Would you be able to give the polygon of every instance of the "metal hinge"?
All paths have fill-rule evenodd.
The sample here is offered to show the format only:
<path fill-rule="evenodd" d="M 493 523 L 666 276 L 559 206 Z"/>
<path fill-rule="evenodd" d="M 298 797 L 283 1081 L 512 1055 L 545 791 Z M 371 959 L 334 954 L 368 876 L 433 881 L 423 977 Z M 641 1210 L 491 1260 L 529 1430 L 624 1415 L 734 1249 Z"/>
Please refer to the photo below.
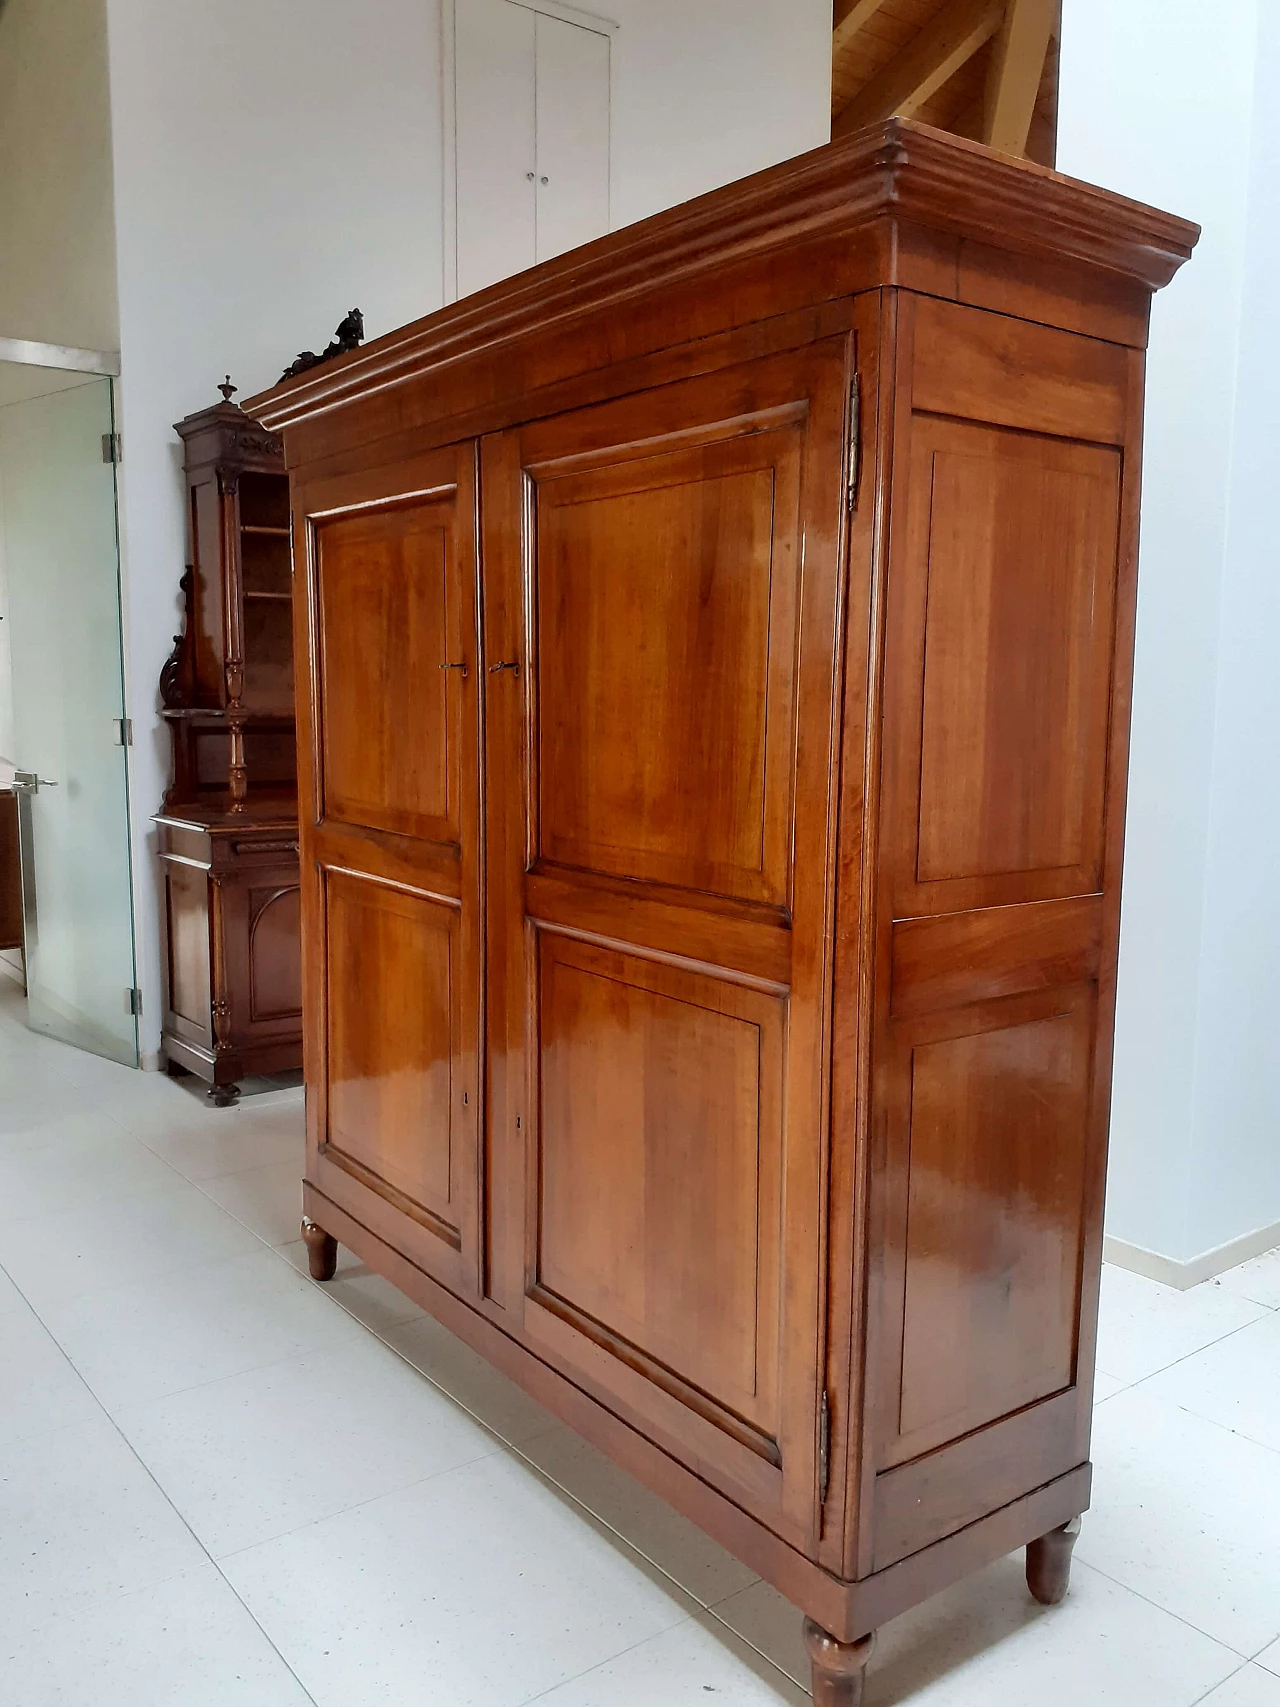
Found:
<path fill-rule="evenodd" d="M 824 1390 L 821 1394 L 819 1424 L 818 1462 L 819 1504 L 825 1503 L 829 1487 L 830 1471 L 830 1446 L 831 1424 L 830 1404 L 828 1393 Z"/>
<path fill-rule="evenodd" d="M 861 413 L 860 376 L 855 372 L 850 385 L 848 428 L 847 504 L 850 512 L 856 510 L 860 467 Z"/>
<path fill-rule="evenodd" d="M 117 432 L 112 432 L 101 435 L 102 457 L 103 462 L 109 464 L 118 464 L 122 461 L 123 451 L 121 434 Z"/>
<path fill-rule="evenodd" d="M 126 1011 L 134 1016 L 141 1016 L 143 1010 L 141 989 L 137 987 L 130 987 L 125 991 L 126 1003 Z"/>
<path fill-rule="evenodd" d="M 133 746 L 133 728 L 132 719 L 126 717 L 112 720 L 116 726 L 115 744 L 125 747 Z"/>

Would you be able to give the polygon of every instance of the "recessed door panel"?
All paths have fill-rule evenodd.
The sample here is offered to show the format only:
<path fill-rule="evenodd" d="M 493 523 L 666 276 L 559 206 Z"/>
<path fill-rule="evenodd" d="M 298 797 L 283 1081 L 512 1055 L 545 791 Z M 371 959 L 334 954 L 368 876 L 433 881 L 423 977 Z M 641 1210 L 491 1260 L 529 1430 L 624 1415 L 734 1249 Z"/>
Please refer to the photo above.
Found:
<path fill-rule="evenodd" d="M 249 923 L 250 1009 L 253 1021 L 265 1021 L 298 1016 L 302 1005 L 298 944 L 300 928 L 300 893 L 297 886 L 251 891 L 248 898 Z"/>
<path fill-rule="evenodd" d="M 456 1217 L 451 1214 L 453 1170 L 452 1068 L 456 1047 L 455 949 L 457 910 L 424 896 L 405 893 L 373 880 L 332 872 L 327 879 L 327 932 L 331 1003 L 328 1040 L 329 1086 L 328 1145 L 419 1205 L 434 1210 L 457 1236 Z"/>
<path fill-rule="evenodd" d="M 201 1037 L 211 1036 L 212 983 L 209 940 L 209 878 L 206 869 L 174 862 L 165 865 L 168 960 L 168 991 L 171 1011 L 197 1029 Z"/>
<path fill-rule="evenodd" d="M 536 484 L 540 846 L 544 858 L 578 868 L 784 904 L 787 898 L 798 564 L 798 466 L 801 434 L 797 427 L 663 456 L 624 460 Z"/>
<path fill-rule="evenodd" d="M 1077 444 L 1035 434 L 922 416 L 913 422 L 904 495 L 906 521 L 891 622 L 888 691 L 896 704 L 894 727 L 901 758 L 889 766 L 897 842 L 911 866 L 897 880 L 895 906 L 899 917 L 1095 892 L 1101 884 L 1113 608 L 1117 565 L 1120 453 L 1111 447 Z"/>
<path fill-rule="evenodd" d="M 771 1443 L 776 1435 L 782 1040 L 785 1005 L 781 1000 L 555 936 L 541 939 L 539 1015 L 542 1053 L 537 1285 L 634 1351 L 755 1426 Z"/>
<path fill-rule="evenodd" d="M 324 815 L 350 824 L 439 841 L 457 840 L 455 744 L 446 666 L 457 632 L 457 613 L 450 608 L 452 506 L 429 502 L 329 519 L 317 528 L 323 800 Z"/>
<path fill-rule="evenodd" d="M 907 1458 L 1071 1386 L 1075 1378 L 1075 1338 L 1086 1153 L 1092 1000 L 1079 1001 L 1050 1017 L 916 1044 L 911 1062 L 908 1200 L 902 1382 L 897 1457 Z"/>
<path fill-rule="evenodd" d="M 1061 466 L 1061 457 L 990 444 L 993 434 L 966 450 L 938 449 L 933 456 L 926 631 L 918 878 L 925 881 L 1096 864 L 1100 845 L 1096 773 L 1101 733 L 1093 716 L 1097 672 L 1107 673 L 1111 576 L 1114 570 L 1116 483 L 1107 451 L 1103 470 Z M 1026 573 L 1033 556 L 1038 573 Z"/>

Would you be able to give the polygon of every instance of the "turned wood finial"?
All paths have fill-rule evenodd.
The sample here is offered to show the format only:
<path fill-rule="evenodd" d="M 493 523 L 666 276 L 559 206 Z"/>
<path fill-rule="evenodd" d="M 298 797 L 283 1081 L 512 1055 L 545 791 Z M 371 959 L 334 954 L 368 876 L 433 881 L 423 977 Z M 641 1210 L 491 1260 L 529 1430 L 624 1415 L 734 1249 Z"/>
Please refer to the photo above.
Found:
<path fill-rule="evenodd" d="M 857 1707 L 862 1698 L 865 1670 L 874 1646 L 874 1632 L 851 1643 L 842 1643 L 807 1616 L 803 1628 L 804 1639 L 812 1669 L 812 1691 L 814 1707 Z"/>

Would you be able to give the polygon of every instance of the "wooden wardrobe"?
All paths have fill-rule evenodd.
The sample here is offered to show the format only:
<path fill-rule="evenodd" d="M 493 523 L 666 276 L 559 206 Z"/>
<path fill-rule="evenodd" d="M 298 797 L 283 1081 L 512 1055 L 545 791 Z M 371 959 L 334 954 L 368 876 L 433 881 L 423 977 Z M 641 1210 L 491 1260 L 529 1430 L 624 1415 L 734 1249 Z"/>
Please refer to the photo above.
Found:
<path fill-rule="evenodd" d="M 891 120 L 559 258 L 251 400 L 248 412 L 284 435 L 293 504 L 308 1138 L 305 1233 L 321 1279 L 343 1242 L 801 1606 L 820 1705 L 856 1702 L 874 1627 L 973 1569 L 1026 1544 L 1031 1590 L 1049 1602 L 1065 1592 L 1074 1520 L 1090 1500 L 1089 1432 L 1107 1130 L 1134 613 L 1143 365 L 1150 296 L 1191 252 L 1195 226 L 948 135 Z"/>

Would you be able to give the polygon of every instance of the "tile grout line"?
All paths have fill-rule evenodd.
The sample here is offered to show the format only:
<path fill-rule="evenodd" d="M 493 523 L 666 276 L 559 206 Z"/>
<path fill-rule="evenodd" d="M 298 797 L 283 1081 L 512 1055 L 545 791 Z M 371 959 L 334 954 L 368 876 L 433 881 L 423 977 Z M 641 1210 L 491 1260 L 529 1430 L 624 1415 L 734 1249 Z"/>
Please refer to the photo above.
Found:
<path fill-rule="evenodd" d="M 572 1491 L 557 1481 L 523 1451 L 518 1443 L 507 1439 L 503 1436 L 455 1394 L 434 1379 L 411 1360 L 397 1347 L 393 1345 L 377 1330 L 365 1322 L 340 1299 L 327 1292 L 321 1284 L 304 1277 L 316 1291 L 320 1292 L 375 1339 L 410 1368 L 422 1379 L 456 1405 L 478 1425 L 493 1437 L 498 1443 L 498 1450 L 506 1449 L 532 1470 L 539 1479 L 554 1488 L 590 1519 L 606 1530 L 630 1552 L 642 1560 L 666 1579 L 682 1595 L 691 1600 L 718 1623 L 724 1629 L 741 1641 L 767 1665 L 794 1686 L 804 1688 L 786 1672 L 769 1656 L 727 1622 L 715 1609 L 721 1602 L 713 1604 L 704 1601 L 693 1591 L 685 1587 L 658 1562 L 645 1553 L 637 1544 L 619 1530 L 600 1514 L 596 1512 Z M 1136 1589 L 1094 1566 L 1089 1565 L 1086 1560 L 1081 1559 L 1081 1563 L 1094 1570 L 1101 1576 L 1126 1592 L 1131 1593 L 1157 1610 L 1162 1612 L 1221 1647 L 1227 1652 L 1241 1659 L 1243 1664 L 1250 1663 L 1249 1657 L 1240 1655 L 1238 1650 L 1176 1613 L 1154 1601 Z M 1110 1397 L 1119 1397 L 1121 1392 L 1132 1391 L 1141 1386 L 1146 1381 L 1151 1380 L 1168 1369 L 1210 1347 L 1217 1344 L 1255 1325 L 1257 1320 L 1265 1320 L 1265 1317 L 1259 1317 L 1253 1322 L 1243 1324 L 1239 1327 L 1200 1347 L 1156 1371 L 1149 1376 L 1142 1377 L 1120 1389 Z M 301 1271 L 295 1268 L 284 1253 L 284 1247 L 272 1245 L 268 1247 L 291 1269 L 301 1275 Z M 372 1503 L 386 1495 L 377 1495 L 346 1509 L 351 1510 L 358 1509 L 360 1505 Z M 534 1696 L 521 1703 L 519 1707 L 529 1707 L 529 1703 L 539 1698 Z M 288 1533 L 297 1533 L 301 1530 L 311 1526 L 309 1522 Z M 482 1458 L 466 1461 L 470 1464 L 481 1462 Z M 599 1668 L 588 1668 L 588 1672 L 575 1675 L 586 1676 L 591 1671 Z M 1199 1420 L 1212 1423 L 1212 1419 L 1199 1418 Z M 434 1477 L 422 1478 L 423 1482 L 434 1479 Z M 463 1465 L 450 1467 L 454 1469 L 467 1467 Z M 327 1521 L 323 1519 L 311 1520 L 317 1522 Z M 419 1483 L 408 1484 L 415 1488 Z M 427 1319 L 431 1319 L 429 1313 L 425 1312 Z M 1225 1430 L 1224 1432 L 1234 1433 L 1237 1431 Z M 448 1470 L 437 1474 L 449 1474 Z M 248 1551 L 247 1547 L 236 1551 Z M 1211 1426 L 1222 1427 L 1218 1423 Z M 552 1687 L 562 1687 L 561 1683 Z M 1214 1684 L 1215 1689 L 1221 1684 Z M 562 1682 L 574 1681 L 567 1679 Z M 622 1651 L 627 1652 L 632 1650 L 628 1649 Z M 1226 1682 L 1225 1678 L 1219 1682 Z M 260 1239 L 262 1235 L 256 1234 Z M 1199 1414 L 1192 1412 L 1193 1416 Z M 340 1514 L 328 1514 L 331 1516 Z M 757 1577 L 756 1581 L 762 1580 Z M 1265 1651 L 1265 1646 L 1261 1651 Z M 1235 1675 L 1233 1671 L 1230 1675 Z"/>
<path fill-rule="evenodd" d="M 108 1425 L 143 1471 L 164 1502 L 170 1509 L 280 1661 L 312 1707 L 320 1707 L 268 1632 L 225 1574 L 214 1557 L 168 1494 L 134 1444 L 125 1434 L 86 1378 L 53 1335 L 34 1305 L 15 1280 L 14 1282 L 25 1303 L 57 1348 L 59 1354 L 88 1393 Z M 139 1587 L 139 1592 L 157 1588 L 185 1573 L 185 1569 Z M 122 1596 L 102 1596 L 104 1605 Z M 54 1434 L 60 1430 L 45 1431 Z"/>
<path fill-rule="evenodd" d="M 1249 1657 L 1222 1637 L 1214 1635 L 1182 1615 L 1093 1563 L 1083 1556 L 1079 1556 L 1076 1563 L 1144 1602 L 1210 1641 L 1245 1664 L 1249 1663 Z M 1221 1686 L 1215 1683 L 1214 1688 Z"/>
<path fill-rule="evenodd" d="M 760 1648 L 746 1635 L 728 1622 L 717 1609 L 725 1600 L 707 1608 L 708 1615 L 773 1669 L 779 1673 L 793 1687 L 797 1688 L 804 1694 L 808 1695 L 812 1692 L 800 1681 L 795 1678 Z"/>
<path fill-rule="evenodd" d="M 712 1604 L 704 1601 L 693 1591 L 685 1587 L 667 1570 L 571 1490 L 559 1482 L 525 1452 L 519 1443 L 504 1436 L 460 1398 L 412 1361 L 406 1354 L 348 1308 L 340 1299 L 325 1291 L 320 1283 L 310 1280 L 310 1285 L 325 1296 L 416 1374 L 460 1409 L 499 1443 L 499 1450 L 506 1449 L 533 1471 L 538 1478 L 561 1493 L 578 1509 L 613 1535 L 630 1551 L 657 1571 L 681 1593 L 707 1612 L 711 1612 Z M 273 1247 L 284 1262 L 293 1270 L 294 1265 L 284 1256 L 282 1247 Z M 757 1575 L 750 1584 L 743 1584 L 743 1590 L 762 1580 Z M 547 1409 L 548 1420 L 554 1424 L 559 1420 Z M 420 1312 L 428 1320 L 433 1320 L 427 1312 Z"/>
<path fill-rule="evenodd" d="M 531 1707 L 569 1685 L 591 1676 L 620 1659 L 688 1624 L 699 1622 L 699 1614 L 690 1614 L 663 1630 L 644 1637 L 582 1671 L 560 1681 L 534 1696 L 524 1698 L 512 1707 Z M 772 1659 L 715 1614 L 711 1607 L 703 1607 L 703 1611 L 760 1659 L 766 1666 L 789 1686 L 808 1696 L 809 1692 Z"/>
<path fill-rule="evenodd" d="M 691 1602 L 702 1610 L 737 1641 L 741 1643 L 760 1658 L 772 1673 L 776 1673 L 790 1685 L 797 1686 L 797 1680 L 793 1679 L 787 1672 L 726 1621 L 715 1609 L 724 1602 L 719 1601 L 713 1606 L 704 1601 L 695 1593 L 688 1589 L 660 1565 L 646 1554 L 632 1541 L 571 1491 L 558 1482 L 529 1457 L 516 1442 L 507 1439 L 475 1412 L 455 1394 L 435 1380 L 395 1346 L 386 1339 L 383 1334 L 363 1319 L 338 1298 L 328 1294 L 331 1303 L 336 1304 L 345 1315 L 412 1369 L 414 1373 L 433 1387 L 468 1416 L 490 1436 L 497 1444 L 497 1450 L 505 1449 L 531 1469 L 540 1480 L 554 1488 L 591 1520 L 616 1538 L 628 1552 L 643 1560 L 660 1575 L 672 1584 L 682 1598 Z M 124 1442 L 133 1456 L 159 1491 L 162 1497 L 175 1513 L 196 1542 L 202 1553 L 218 1572 L 219 1576 L 227 1585 L 239 1603 L 244 1606 L 255 1626 L 259 1628 L 271 1647 L 275 1651 L 290 1674 L 295 1677 L 299 1687 L 309 1701 L 315 1701 L 278 1649 L 265 1629 L 254 1615 L 252 1611 L 241 1598 L 234 1586 L 224 1574 L 216 1558 L 211 1554 L 180 1512 L 169 1498 L 139 1451 L 128 1438 L 102 1402 L 91 1385 L 84 1377 L 53 1334 L 39 1312 L 15 1281 L 15 1289 L 27 1307 L 58 1346 L 60 1354 L 75 1372 L 78 1379 L 84 1386 L 112 1427 L 114 1431 Z M 140 1144 L 172 1171 L 176 1177 L 193 1186 L 209 1201 L 213 1203 L 232 1219 L 252 1233 L 259 1242 L 275 1252 L 299 1278 L 305 1278 L 285 1254 L 282 1247 L 272 1243 L 268 1237 L 250 1226 L 231 1210 L 211 1196 L 204 1186 L 213 1181 L 201 1182 L 189 1179 L 168 1158 L 152 1148 L 150 1144 L 115 1115 L 107 1113 L 106 1117 L 133 1141 Z M 1214 1637 L 1186 1619 L 1153 1601 L 1147 1596 L 1093 1565 L 1087 1566 L 1099 1575 L 1169 1616 L 1173 1617 L 1185 1626 L 1204 1636 L 1222 1648 L 1228 1653 L 1241 1659 L 1241 1663 L 1228 1676 L 1212 1686 L 1205 1696 L 1197 1699 L 1201 1701 L 1251 1663 L 1251 1656 L 1240 1656 L 1238 1651 L 1229 1644 L 1222 1642 L 1220 1638 Z M 1267 1319 L 1265 1315 L 1252 1322 L 1242 1324 L 1237 1328 L 1229 1331 L 1184 1354 L 1165 1366 L 1121 1387 L 1109 1397 L 1118 1397 L 1122 1392 L 1131 1391 L 1148 1383 L 1160 1375 L 1204 1351 L 1208 1351 L 1238 1333 L 1243 1332 L 1245 1328 L 1255 1326 L 1257 1321 Z M 537 1696 L 524 1698 L 526 1703 L 536 1701 L 580 1677 L 587 1676 L 625 1654 L 633 1651 L 647 1642 L 655 1639 L 652 1635 L 632 1644 L 605 1660 L 552 1686 L 550 1690 L 540 1692 Z M 1239 1431 L 1231 1429 L 1211 1418 L 1201 1417 L 1199 1413 L 1186 1406 L 1178 1406 L 1198 1419 L 1253 1443 L 1261 1446 L 1266 1450 L 1275 1450 L 1263 1442 L 1253 1441 L 1251 1436 L 1239 1435 Z M 228 1174 L 213 1176 L 213 1179 L 225 1179 L 235 1177 L 239 1174 L 260 1171 L 262 1168 L 280 1164 L 262 1163 L 255 1163 L 243 1169 L 233 1169 Z M 680 1628 L 681 1625 L 697 1618 L 697 1612 L 686 1615 L 667 1627 L 668 1631 Z M 1265 1304 L 1258 1300 L 1246 1299 L 1243 1301 L 1251 1303 L 1268 1313 L 1275 1313 L 1277 1307 Z M 491 1454 L 484 1454 L 479 1458 L 466 1461 L 463 1465 L 451 1466 L 450 1469 L 463 1469 L 469 1465 L 481 1462 Z M 358 1502 L 356 1505 L 343 1510 L 357 1510 L 359 1505 L 371 1503 L 377 1499 L 386 1497 L 385 1493 L 371 1497 L 370 1501 Z M 78 1094 L 83 1095 L 83 1088 L 73 1080 L 65 1080 Z M 406 1488 L 415 1487 L 435 1478 L 426 1477 L 415 1483 L 407 1484 Z M 308 1523 L 297 1526 L 299 1530 L 312 1526 Z M 1259 1649 L 1259 1654 L 1266 1651 L 1269 1642 Z M 320 1291 L 325 1289 L 311 1283 L 315 1290 Z M 210 1383 L 195 1383 L 196 1388 Z M 269 1367 L 269 1364 L 255 1366 L 255 1368 Z M 320 1522 L 327 1520 L 322 1518 L 311 1521 Z M 328 1514 L 328 1516 L 343 1515 L 340 1513 Z M 187 1392 L 193 1390 L 189 1388 L 181 1390 Z M 437 1474 L 448 1474 L 448 1470 Z M 248 1549 L 237 1549 L 238 1553 Z M 296 1529 L 287 1533 L 297 1533 Z M 172 1397 L 175 1395 L 164 1395 L 164 1397 Z M 57 1068 L 51 1069 L 57 1074 Z M 1087 1560 L 1080 1561 L 1087 1565 Z M 236 1373 L 253 1373 L 242 1371 Z M 400 1327 L 405 1324 L 395 1324 Z M 658 1631 L 659 1635 L 666 1633 Z M 1263 1666 L 1262 1670 L 1267 1671 Z"/>
<path fill-rule="evenodd" d="M 1248 1669 L 1250 1662 L 1246 1660 L 1243 1664 L 1233 1670 L 1198 1697 L 1191 1703 L 1189 1707 L 1201 1707 L 1201 1704 L 1210 1699 L 1215 1692 L 1223 1687 L 1242 1672 Z"/>
<path fill-rule="evenodd" d="M 492 1451 L 480 1453 L 476 1456 L 421 1477 L 417 1477 L 395 1488 L 387 1489 L 320 1517 L 306 1520 L 290 1529 L 286 1529 L 261 1541 L 248 1543 L 245 1547 L 235 1549 L 221 1557 L 231 1558 L 254 1547 L 295 1534 L 315 1524 L 360 1508 L 396 1493 L 406 1493 L 440 1476 L 477 1464 L 497 1455 L 505 1448 L 515 1450 L 513 1443 L 509 1442 L 447 1389 L 433 1380 L 381 1336 L 341 1303 L 312 1282 L 307 1282 L 313 1289 L 318 1291 L 369 1335 L 408 1366 L 412 1371 L 473 1420 L 494 1443 Z M 173 1503 L 135 1446 L 84 1373 L 80 1370 L 56 1336 L 53 1330 L 41 1315 L 38 1309 L 14 1281 L 14 1285 L 22 1298 L 23 1303 L 51 1340 L 58 1352 L 90 1395 L 106 1419 L 129 1448 L 170 1505 Z M 246 1370 L 237 1371 L 229 1375 L 214 1377 L 210 1381 L 198 1382 L 174 1392 L 157 1396 L 147 1403 L 160 1403 L 166 1400 L 183 1396 L 223 1381 L 236 1379 L 242 1375 L 259 1373 L 276 1365 L 296 1362 L 308 1354 L 303 1353 L 270 1360 Z M 254 1234 L 265 1244 L 267 1249 L 282 1259 L 289 1270 L 300 1279 L 306 1278 L 283 1256 L 282 1248 L 266 1244 L 260 1235 Z M 193 1536 L 214 1565 L 223 1574 L 217 1564 L 217 1557 L 210 1552 L 193 1530 Z M 79 1425 L 72 1423 L 60 1425 L 56 1428 L 37 1432 L 50 1434 Z M 192 1528 L 175 1505 L 174 1509 L 186 1528 Z M 316 1356 L 338 1355 L 337 1353 L 317 1352 Z M 25 1440 L 37 1436 L 23 1436 Z M 224 1261 L 233 1261 L 237 1259 L 220 1259 Z"/>
<path fill-rule="evenodd" d="M 1129 1389 L 1135 1388 L 1155 1379 L 1192 1358 L 1223 1344 L 1225 1341 L 1280 1315 L 1280 1311 L 1266 1305 L 1260 1305 L 1252 1300 L 1241 1300 L 1253 1304 L 1266 1313 L 1234 1328 L 1174 1358 L 1170 1362 L 1135 1379 L 1128 1384 Z M 1112 1379 L 1120 1379 L 1117 1375 Z"/>
<path fill-rule="evenodd" d="M 1188 1405 L 1157 1392 L 1147 1396 L 1195 1418 L 1199 1421 L 1274 1454 L 1280 1455 L 1280 1447 L 1210 1417 Z M 1259 1317 L 1254 1322 L 1246 1323 L 1204 1346 L 1188 1353 L 1149 1375 L 1142 1377 L 1099 1403 L 1104 1404 L 1126 1392 L 1134 1392 L 1204 1351 L 1212 1349 L 1266 1321 L 1269 1317 Z M 1272 1313 L 1280 1317 L 1280 1312 Z"/>
<path fill-rule="evenodd" d="M 320 1707 L 268 1631 L 231 1581 L 222 1570 L 217 1559 L 204 1544 L 184 1515 L 172 1500 L 138 1450 L 108 1413 L 108 1421 L 161 1496 L 170 1507 L 222 1581 L 276 1655 L 312 1707 Z"/>
<path fill-rule="evenodd" d="M 403 1352 L 331 1294 L 326 1294 L 318 1283 L 309 1283 L 418 1377 L 476 1424 L 494 1443 L 493 1451 L 481 1454 L 414 1480 L 398 1489 L 385 1490 L 334 1512 L 310 1519 L 268 1540 L 274 1541 L 370 1505 L 395 1493 L 408 1493 L 437 1479 L 474 1466 L 506 1452 L 517 1458 L 543 1482 L 561 1494 L 589 1519 L 604 1529 L 633 1554 L 670 1582 L 680 1595 L 702 1610 L 710 1612 L 711 1606 L 648 1555 L 633 1541 L 530 1458 L 516 1441 L 508 1439 L 461 1398 L 418 1366 Z M 229 1559 L 266 1542 L 253 1542 L 222 1556 Z M 299 1273 L 283 1254 L 282 1247 L 273 1247 L 290 1269 Z M 548 1422 L 553 1425 L 559 1420 L 547 1411 Z M 761 1580 L 757 1577 L 742 1587 L 749 1588 Z"/>
<path fill-rule="evenodd" d="M 794 1680 L 766 1654 L 738 1632 L 714 1611 L 714 1606 L 723 1602 L 711 1603 L 703 1600 L 697 1593 L 682 1583 L 660 1563 L 649 1555 L 632 1539 L 619 1530 L 601 1514 L 595 1511 L 579 1496 L 559 1482 L 525 1452 L 520 1444 L 503 1436 L 489 1423 L 471 1408 L 459 1397 L 430 1376 L 373 1327 L 366 1323 L 333 1294 L 326 1293 L 320 1283 L 309 1281 L 310 1285 L 325 1296 L 403 1363 L 407 1365 L 415 1374 L 461 1410 L 498 1443 L 497 1451 L 506 1451 L 521 1461 L 540 1481 L 554 1489 L 594 1524 L 598 1525 L 615 1538 L 627 1552 L 642 1560 L 669 1583 L 679 1595 L 710 1616 L 722 1627 L 743 1643 L 773 1670 L 793 1684 Z M 482 1457 L 437 1473 L 437 1475 L 445 1475 L 483 1461 Z M 380 1493 L 345 1509 L 351 1511 L 387 1496 Z M 321 1517 L 300 1525 L 288 1534 L 296 1534 L 318 1522 L 328 1521 Z M 284 1254 L 282 1247 L 272 1247 L 280 1258 L 293 1270 L 293 1265 Z M 733 1592 L 743 1592 L 763 1580 L 757 1576 L 751 1581 Z M 691 1613 L 667 1628 L 676 1628 L 681 1623 L 697 1617 L 698 1613 Z M 416 1487 L 436 1478 L 427 1476 L 419 1482 L 408 1485 L 403 1491 L 407 1492 L 409 1487 Z M 540 1697 L 531 1697 L 520 1703 L 517 1707 L 529 1707 L 527 1703 Z M 575 1677 L 588 1675 L 591 1671 L 599 1668 L 591 1667 L 586 1672 L 575 1674 Z M 575 1679 L 569 1678 L 554 1686 L 557 1688 Z M 558 1420 L 548 1411 L 548 1419 L 553 1423 Z M 429 1313 L 423 1312 L 427 1319 L 431 1319 Z M 245 1548 L 235 1550 L 241 1552 L 250 1550 Z M 630 1652 L 630 1648 L 620 1652 Z M 229 1553 L 228 1558 L 236 1555 Z M 328 1516 L 344 1515 L 340 1513 Z M 643 1645 L 639 1643 L 631 1646 Z"/>

